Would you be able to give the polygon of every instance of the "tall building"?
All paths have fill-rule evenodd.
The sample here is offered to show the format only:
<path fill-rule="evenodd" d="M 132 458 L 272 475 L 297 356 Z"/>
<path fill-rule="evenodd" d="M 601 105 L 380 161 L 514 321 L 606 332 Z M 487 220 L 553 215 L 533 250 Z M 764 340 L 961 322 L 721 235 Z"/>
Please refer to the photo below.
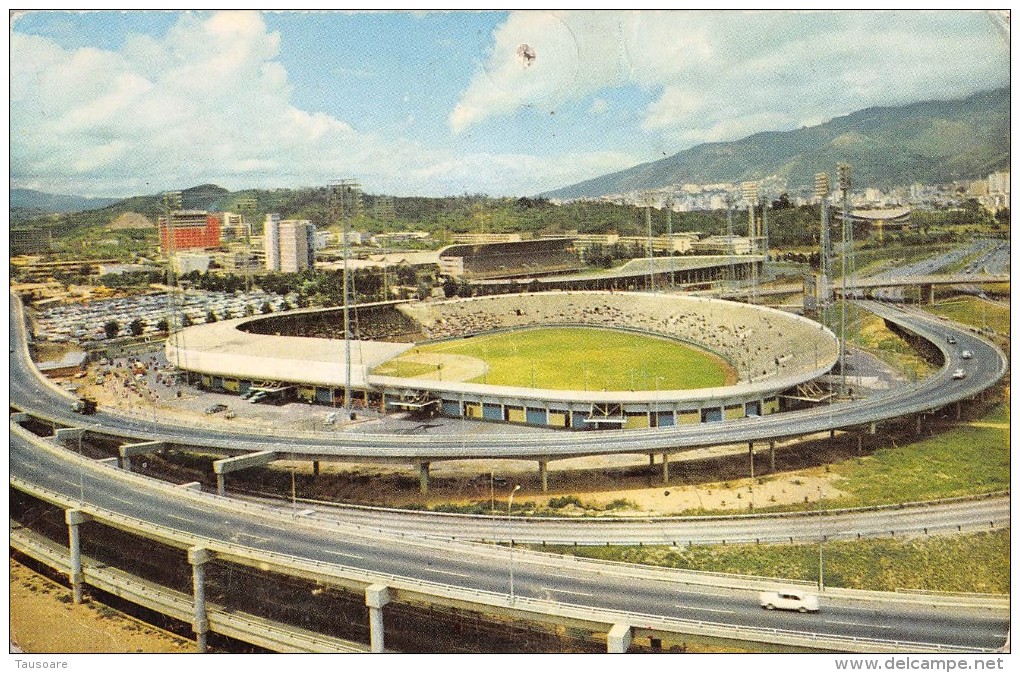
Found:
<path fill-rule="evenodd" d="M 263 235 L 266 265 L 266 269 L 272 271 L 280 271 L 280 252 L 279 233 L 280 218 L 279 214 L 273 213 L 267 213 L 265 219 Z"/>
<path fill-rule="evenodd" d="M 177 210 L 170 213 L 170 222 L 168 227 L 165 216 L 158 219 L 161 252 L 165 254 L 184 250 L 207 249 L 218 248 L 221 242 L 221 231 L 219 218 L 203 210 Z"/>
<path fill-rule="evenodd" d="M 308 220 L 280 220 L 278 214 L 267 214 L 264 232 L 266 267 L 270 271 L 295 272 L 314 267 L 315 257 L 315 226 Z"/>

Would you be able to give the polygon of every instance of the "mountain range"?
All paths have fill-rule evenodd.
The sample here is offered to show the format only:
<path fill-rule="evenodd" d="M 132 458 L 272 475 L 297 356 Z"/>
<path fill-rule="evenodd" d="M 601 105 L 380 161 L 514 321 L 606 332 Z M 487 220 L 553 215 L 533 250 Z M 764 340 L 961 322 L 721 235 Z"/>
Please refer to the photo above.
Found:
<path fill-rule="evenodd" d="M 937 184 L 980 178 L 995 170 L 1008 169 L 1010 154 L 1010 88 L 1001 88 L 954 100 L 930 100 L 897 107 L 873 107 L 831 120 L 823 124 L 782 132 L 761 132 L 736 141 L 700 144 L 668 157 L 541 194 L 548 198 L 567 199 L 590 198 L 688 183 L 709 184 L 754 181 L 774 176 L 785 180 L 789 190 L 813 185 L 815 173 L 824 172 L 834 175 L 837 162 L 851 164 L 854 186 L 885 188 L 916 183 Z"/>
<path fill-rule="evenodd" d="M 10 210 L 32 211 L 39 213 L 66 213 L 105 207 L 121 200 L 113 198 L 94 198 L 71 195 L 59 195 L 28 189 L 12 188 L 10 192 Z"/>

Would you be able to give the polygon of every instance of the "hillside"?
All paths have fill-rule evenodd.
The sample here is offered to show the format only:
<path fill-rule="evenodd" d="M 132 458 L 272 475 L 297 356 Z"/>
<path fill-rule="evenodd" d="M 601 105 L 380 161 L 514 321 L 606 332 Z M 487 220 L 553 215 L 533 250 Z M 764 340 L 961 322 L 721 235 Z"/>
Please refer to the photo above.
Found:
<path fill-rule="evenodd" d="M 785 178 L 790 189 L 812 185 L 816 172 L 833 172 L 838 161 L 852 164 L 855 184 L 862 186 L 887 187 L 916 183 L 942 183 L 976 178 L 1009 166 L 1010 89 L 1003 88 L 956 100 L 921 102 L 903 106 L 869 108 L 819 125 L 785 132 L 762 132 L 734 142 L 701 144 L 663 159 L 541 194 L 548 198 L 575 198 L 600 196 L 683 183 L 707 184 L 756 180 L 772 175 Z"/>

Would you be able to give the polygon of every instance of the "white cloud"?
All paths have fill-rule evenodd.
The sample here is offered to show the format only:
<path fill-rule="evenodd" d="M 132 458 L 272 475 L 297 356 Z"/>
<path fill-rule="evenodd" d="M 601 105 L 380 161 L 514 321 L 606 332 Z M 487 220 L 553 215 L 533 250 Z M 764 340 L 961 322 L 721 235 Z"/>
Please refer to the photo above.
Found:
<path fill-rule="evenodd" d="M 772 12 L 715 11 L 514 13 L 494 34 L 495 49 L 462 96 L 449 121 L 454 132 L 544 101 L 544 107 L 585 98 L 626 83 L 638 86 L 655 97 L 646 110 L 642 128 L 676 141 L 727 140 L 749 132 L 797 127 L 809 120 L 827 119 L 873 105 L 899 104 L 925 98 L 950 98 L 1008 83 L 1008 47 L 998 36 L 990 20 L 977 11 L 886 12 L 866 11 Z M 512 47 L 521 42 L 539 46 L 537 63 L 542 61 L 543 45 L 570 43 L 574 48 L 557 50 L 544 76 L 513 68 Z"/>

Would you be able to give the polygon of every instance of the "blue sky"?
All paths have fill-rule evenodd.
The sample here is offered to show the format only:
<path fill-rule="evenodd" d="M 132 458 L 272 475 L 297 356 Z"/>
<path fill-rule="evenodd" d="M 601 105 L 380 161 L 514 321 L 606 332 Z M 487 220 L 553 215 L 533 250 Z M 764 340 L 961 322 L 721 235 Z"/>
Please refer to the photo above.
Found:
<path fill-rule="evenodd" d="M 961 96 L 1009 84 L 1008 38 L 1002 20 L 983 12 L 939 11 L 930 12 L 542 11 L 515 12 L 267 12 L 33 11 L 11 22 L 11 186 L 90 196 L 128 196 L 213 182 L 229 189 L 313 186 L 342 178 L 357 178 L 370 193 L 438 196 L 455 194 L 530 195 L 657 159 L 703 142 L 734 140 L 756 132 L 816 124 L 866 107 Z"/>

